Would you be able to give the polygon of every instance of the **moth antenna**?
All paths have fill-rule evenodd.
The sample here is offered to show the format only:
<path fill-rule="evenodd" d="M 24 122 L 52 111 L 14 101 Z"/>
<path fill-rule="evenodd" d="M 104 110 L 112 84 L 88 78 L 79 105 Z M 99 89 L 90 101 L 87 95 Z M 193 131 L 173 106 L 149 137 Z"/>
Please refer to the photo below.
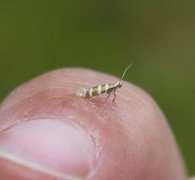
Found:
<path fill-rule="evenodd" d="M 133 64 L 132 63 L 128 65 L 124 71 L 121 77 L 120 81 L 121 83 L 125 75 L 128 70 Z"/>

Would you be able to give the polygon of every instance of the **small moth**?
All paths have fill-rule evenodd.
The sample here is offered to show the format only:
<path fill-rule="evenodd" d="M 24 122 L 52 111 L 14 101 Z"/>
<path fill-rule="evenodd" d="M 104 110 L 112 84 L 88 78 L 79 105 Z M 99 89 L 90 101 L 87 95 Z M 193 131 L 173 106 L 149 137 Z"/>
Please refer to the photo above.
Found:
<path fill-rule="evenodd" d="M 107 100 L 112 93 L 114 94 L 114 97 L 112 101 L 114 103 L 116 98 L 116 94 L 115 93 L 117 89 L 122 87 L 122 82 L 123 78 L 125 75 L 127 71 L 132 65 L 131 63 L 124 71 L 119 81 L 118 81 L 114 83 L 108 83 L 100 85 L 94 87 L 86 88 L 80 88 L 77 92 L 76 90 L 76 95 L 79 97 L 88 98 L 100 95 L 106 93 L 108 94 L 108 96 L 106 100 Z"/>

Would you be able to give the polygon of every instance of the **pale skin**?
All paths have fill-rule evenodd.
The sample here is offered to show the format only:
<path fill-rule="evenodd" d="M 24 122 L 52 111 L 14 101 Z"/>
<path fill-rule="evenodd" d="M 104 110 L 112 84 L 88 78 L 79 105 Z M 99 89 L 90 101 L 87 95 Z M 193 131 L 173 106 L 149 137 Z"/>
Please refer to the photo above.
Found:
<path fill-rule="evenodd" d="M 80 87 L 88 87 L 109 82 L 117 82 L 118 79 L 112 76 L 84 69 L 75 68 L 71 69 L 61 69 L 44 74 L 24 84 L 11 93 L 1 104 L 0 111 L 0 179 L 89 179 L 106 180 L 110 179 L 133 180 L 174 180 L 185 180 L 187 179 L 182 159 L 177 146 L 172 132 L 169 127 L 165 117 L 156 104 L 149 95 L 139 88 L 129 83 L 123 81 L 123 86 L 116 91 L 116 98 L 115 102 L 117 106 L 112 106 L 112 94 L 108 99 L 105 106 L 102 105 L 106 102 L 107 95 L 98 96 L 91 101 L 84 98 L 80 98 L 75 95 L 75 91 Z"/>

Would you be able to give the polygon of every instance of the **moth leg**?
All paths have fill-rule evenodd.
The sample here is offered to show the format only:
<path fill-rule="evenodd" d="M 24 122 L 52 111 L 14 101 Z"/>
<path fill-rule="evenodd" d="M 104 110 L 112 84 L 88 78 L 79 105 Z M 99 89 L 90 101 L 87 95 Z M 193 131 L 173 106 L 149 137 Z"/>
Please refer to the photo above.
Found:
<path fill-rule="evenodd" d="M 93 96 L 89 98 L 89 101 L 91 101 L 97 97 Z"/>
<path fill-rule="evenodd" d="M 116 90 L 115 88 L 113 91 L 114 98 L 112 99 L 112 103 L 115 107 L 116 105 L 116 101 L 115 103 L 116 99 L 116 92 L 115 94 Z"/>
<path fill-rule="evenodd" d="M 111 91 L 107 93 L 108 95 L 106 99 L 104 104 L 103 105 L 104 108 L 106 104 L 113 91 L 114 90 Z"/>
<path fill-rule="evenodd" d="M 113 90 L 109 92 L 105 102 L 106 103 L 110 96 L 113 92 Z"/>

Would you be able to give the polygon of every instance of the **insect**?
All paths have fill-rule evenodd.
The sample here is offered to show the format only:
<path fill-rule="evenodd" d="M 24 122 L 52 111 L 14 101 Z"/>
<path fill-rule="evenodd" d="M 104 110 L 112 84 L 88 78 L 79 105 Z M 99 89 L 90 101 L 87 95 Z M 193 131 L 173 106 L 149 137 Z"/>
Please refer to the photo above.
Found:
<path fill-rule="evenodd" d="M 94 87 L 86 88 L 80 88 L 76 93 L 77 96 L 85 98 L 89 97 L 89 98 L 93 97 L 106 93 L 108 94 L 106 101 L 107 101 L 107 100 L 113 92 L 114 97 L 112 101 L 112 103 L 114 103 L 116 98 L 116 94 L 115 93 L 117 89 L 122 87 L 123 79 L 123 78 L 125 75 L 127 71 L 132 65 L 131 63 L 124 71 L 119 81 L 118 81 L 114 83 L 108 83 L 100 85 Z"/>

